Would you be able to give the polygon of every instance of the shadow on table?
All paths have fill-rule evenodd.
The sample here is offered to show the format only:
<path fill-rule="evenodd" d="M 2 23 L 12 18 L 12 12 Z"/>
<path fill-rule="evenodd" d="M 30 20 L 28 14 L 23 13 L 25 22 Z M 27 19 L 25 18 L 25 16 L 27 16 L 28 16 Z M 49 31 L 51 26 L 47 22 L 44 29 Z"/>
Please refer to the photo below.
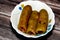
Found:
<path fill-rule="evenodd" d="M 48 38 L 52 35 L 52 31 L 51 31 L 46 35 L 39 38 L 27 38 L 17 33 L 12 27 L 11 22 L 10 24 L 12 31 L 16 36 L 18 38 L 22 40 L 47 40 L 47 38 Z M 53 29 L 54 29 L 54 28 L 53 27 Z"/>

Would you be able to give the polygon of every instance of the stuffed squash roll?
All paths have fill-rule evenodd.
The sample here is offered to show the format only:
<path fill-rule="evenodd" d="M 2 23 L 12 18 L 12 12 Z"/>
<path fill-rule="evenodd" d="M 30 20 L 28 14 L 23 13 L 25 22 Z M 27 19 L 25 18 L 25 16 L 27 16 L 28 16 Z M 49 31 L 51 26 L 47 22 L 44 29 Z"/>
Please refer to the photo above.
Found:
<path fill-rule="evenodd" d="M 34 35 L 35 34 L 35 30 L 37 25 L 38 16 L 38 12 L 36 11 L 32 11 L 32 13 L 28 23 L 27 33 L 31 35 Z"/>
<path fill-rule="evenodd" d="M 38 34 L 45 33 L 47 29 L 48 23 L 48 14 L 46 10 L 45 9 L 41 9 L 43 10 L 40 10 L 39 15 L 37 27 L 36 32 Z"/>
<path fill-rule="evenodd" d="M 32 12 L 32 10 L 31 6 L 28 5 L 24 7 L 21 14 L 18 25 L 18 29 L 23 32 L 26 32 L 27 27 L 29 18 Z"/>

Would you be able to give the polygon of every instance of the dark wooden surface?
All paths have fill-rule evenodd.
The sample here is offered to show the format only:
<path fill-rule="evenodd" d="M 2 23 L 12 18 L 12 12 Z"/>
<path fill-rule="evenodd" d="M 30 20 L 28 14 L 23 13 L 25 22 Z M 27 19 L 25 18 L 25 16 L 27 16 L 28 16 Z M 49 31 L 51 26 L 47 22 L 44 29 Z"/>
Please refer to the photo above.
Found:
<path fill-rule="evenodd" d="M 60 6 L 52 6 L 52 4 L 47 3 L 47 2 L 46 0 L 46 2 L 44 1 L 42 2 L 44 2 L 48 4 L 53 10 L 55 14 L 55 22 L 56 20 L 54 27 L 52 31 L 45 36 L 40 38 L 34 39 L 32 39 L 26 38 L 16 33 L 14 29 L 12 27 L 10 21 L 11 12 L 14 8 L 17 3 L 15 4 L 12 3 L 12 5 L 6 4 L 1 3 L 3 1 L 0 1 L 0 36 L 0 40 L 60 40 L 60 11 L 56 11 L 58 10 L 60 10 L 59 7 L 60 9 Z M 50 2 L 51 3 L 49 0 L 48 0 L 48 2 Z M 59 5 L 58 2 L 57 5 Z M 54 2 L 54 1 L 53 0 L 53 2 Z M 6 1 L 6 3 L 7 3 L 7 2 Z M 56 2 L 55 1 L 55 3 L 56 3 Z M 54 7 L 55 7 L 55 8 L 54 9 Z"/>

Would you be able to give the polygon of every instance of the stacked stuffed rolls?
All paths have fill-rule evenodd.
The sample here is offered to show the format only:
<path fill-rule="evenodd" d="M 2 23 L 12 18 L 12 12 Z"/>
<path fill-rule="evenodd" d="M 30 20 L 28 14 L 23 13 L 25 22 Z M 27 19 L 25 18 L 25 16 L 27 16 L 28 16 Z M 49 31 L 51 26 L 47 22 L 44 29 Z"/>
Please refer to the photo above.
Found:
<path fill-rule="evenodd" d="M 23 32 L 31 35 L 42 34 L 46 32 L 48 25 L 48 13 L 45 9 L 41 9 L 38 13 L 36 10 L 32 11 L 32 9 L 30 5 L 28 5 L 24 7 L 21 14 L 18 25 L 18 29 Z"/>

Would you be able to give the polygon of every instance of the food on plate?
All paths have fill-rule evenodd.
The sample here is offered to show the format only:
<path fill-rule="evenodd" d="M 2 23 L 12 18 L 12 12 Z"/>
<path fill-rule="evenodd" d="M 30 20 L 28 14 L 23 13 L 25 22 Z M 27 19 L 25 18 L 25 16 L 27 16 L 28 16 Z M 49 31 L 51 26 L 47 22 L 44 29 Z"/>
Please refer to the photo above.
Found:
<path fill-rule="evenodd" d="M 30 5 L 28 5 L 24 7 L 21 14 L 18 25 L 18 29 L 23 32 L 31 35 L 42 34 L 46 32 L 48 24 L 48 12 L 44 9 L 42 9 L 38 12 L 35 10 L 32 11 L 32 9 Z"/>
<path fill-rule="evenodd" d="M 18 29 L 23 32 L 26 32 L 28 21 L 30 16 L 32 12 L 32 9 L 30 5 L 28 5 L 24 7 L 21 14 L 18 25 Z"/>
<path fill-rule="evenodd" d="M 28 24 L 27 33 L 32 35 L 37 34 L 35 32 L 37 24 L 38 16 L 38 12 L 36 11 L 32 11 L 32 13 L 29 19 Z"/>
<path fill-rule="evenodd" d="M 37 26 L 36 33 L 39 34 L 45 33 L 47 29 L 48 23 L 48 14 L 46 10 L 45 9 L 41 9 L 39 13 L 38 23 Z"/>

